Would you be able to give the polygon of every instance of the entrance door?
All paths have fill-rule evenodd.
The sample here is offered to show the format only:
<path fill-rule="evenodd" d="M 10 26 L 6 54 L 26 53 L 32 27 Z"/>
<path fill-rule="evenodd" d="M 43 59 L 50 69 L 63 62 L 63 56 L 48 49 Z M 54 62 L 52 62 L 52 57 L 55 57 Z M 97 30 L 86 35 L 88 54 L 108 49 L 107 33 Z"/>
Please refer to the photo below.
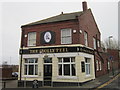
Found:
<path fill-rule="evenodd" d="M 52 64 L 44 64 L 44 86 L 51 86 L 52 74 Z"/>

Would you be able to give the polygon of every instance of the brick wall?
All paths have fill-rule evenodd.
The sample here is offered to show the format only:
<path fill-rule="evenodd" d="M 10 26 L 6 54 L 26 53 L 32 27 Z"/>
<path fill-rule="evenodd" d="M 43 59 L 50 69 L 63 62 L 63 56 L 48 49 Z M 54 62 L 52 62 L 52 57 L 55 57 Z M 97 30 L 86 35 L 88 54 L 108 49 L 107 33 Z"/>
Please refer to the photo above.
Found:
<path fill-rule="evenodd" d="M 8 79 L 12 78 L 12 68 L 1 68 L 0 69 L 2 69 L 2 79 Z"/>
<path fill-rule="evenodd" d="M 40 42 L 40 33 L 44 32 L 45 31 L 49 31 L 47 30 L 54 31 L 56 34 L 56 40 L 55 44 L 47 44 L 45 45 L 44 43 L 44 46 L 51 45 L 60 45 L 61 43 L 61 29 L 70 28 L 73 30 L 75 30 L 73 29 L 77 30 L 77 33 L 73 34 L 75 33 L 72 33 L 72 38 L 73 36 L 72 40 L 72 44 L 78 44 L 79 43 L 79 39 L 78 36 L 79 38 L 78 27 L 78 21 L 77 20 L 73 20 L 71 21 L 58 22 L 54 23 L 44 24 L 32 26 L 27 27 L 23 27 L 22 30 L 23 32 L 24 30 L 24 35 L 23 36 L 26 34 L 28 34 L 28 32 L 37 32 L 37 46 L 43 46 Z M 29 38 L 25 37 L 27 38 L 24 37 L 22 42 L 20 43 L 23 43 L 26 48 L 27 46 L 27 39 Z"/>
<path fill-rule="evenodd" d="M 114 69 L 116 69 L 120 68 L 120 64 L 119 55 L 119 51 L 114 49 L 108 49 L 107 51 L 109 55 L 108 58 L 111 62 L 111 64 L 113 60 L 113 65 Z M 109 58 L 112 57 L 112 59 Z"/>
<path fill-rule="evenodd" d="M 97 34 L 97 39 L 100 40 L 101 40 L 99 29 L 98 30 L 97 25 L 92 14 L 91 10 L 89 8 L 86 12 L 85 10 L 84 12 L 79 18 L 79 29 L 80 29 L 84 32 L 85 30 L 88 34 L 88 44 L 89 42 L 88 46 L 93 48 L 93 37 L 96 37 Z M 82 44 L 84 44 L 84 40 L 81 39 L 80 42 Z M 82 38 L 84 37 L 84 34 L 83 34 L 79 37 Z"/>

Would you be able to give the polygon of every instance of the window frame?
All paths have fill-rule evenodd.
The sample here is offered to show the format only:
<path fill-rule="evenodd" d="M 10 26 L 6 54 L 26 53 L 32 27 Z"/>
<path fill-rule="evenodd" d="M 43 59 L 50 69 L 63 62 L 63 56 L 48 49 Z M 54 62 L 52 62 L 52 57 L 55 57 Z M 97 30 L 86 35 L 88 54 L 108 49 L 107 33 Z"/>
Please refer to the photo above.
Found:
<path fill-rule="evenodd" d="M 84 32 L 84 42 L 85 46 L 88 46 L 88 34 L 85 30 Z"/>
<path fill-rule="evenodd" d="M 100 42 L 101 41 L 97 40 L 97 46 L 100 47 Z"/>
<path fill-rule="evenodd" d="M 110 69 L 110 61 L 107 62 L 108 68 L 109 71 Z"/>
<path fill-rule="evenodd" d="M 36 32 L 28 32 L 27 45 L 28 46 L 36 46 L 36 42 L 37 34 Z M 35 42 L 35 44 L 33 43 L 34 44 L 30 44 L 31 39 L 30 41 L 30 35 L 31 33 L 35 33 L 35 38 L 31 40 Z"/>
<path fill-rule="evenodd" d="M 97 49 L 96 40 L 94 36 L 93 38 L 93 48 L 96 49 Z"/>
<path fill-rule="evenodd" d="M 60 64 L 61 66 L 62 64 L 62 74 L 60 75 L 59 72 L 59 67 L 58 70 L 58 76 L 64 76 L 62 77 L 66 76 L 64 77 L 75 77 L 76 75 L 76 69 L 75 61 L 75 57 L 58 57 L 58 68 Z M 69 65 L 70 67 L 70 75 L 65 75 L 64 72 L 64 65 Z M 72 65 L 75 65 L 74 67 L 75 69 L 75 75 L 73 75 L 72 70 Z M 69 58 L 70 60 L 70 62 L 64 62 L 64 58 Z M 72 63 L 72 58 L 74 58 L 74 61 Z M 60 58 L 62 60 L 63 61 L 59 62 Z"/>
<path fill-rule="evenodd" d="M 23 60 L 26 61 L 27 60 L 28 62 L 24 62 L 24 74 L 25 76 L 38 76 L 38 58 L 26 58 Z M 29 74 L 29 67 L 30 65 L 33 65 L 33 75 Z M 34 62 L 32 63 L 29 62 L 30 60 L 34 60 Z M 25 66 L 27 66 L 27 69 L 25 69 Z M 37 66 L 37 72 L 36 72 L 36 66 Z M 37 60 L 37 62 L 35 62 L 35 60 Z M 26 72 L 25 70 L 27 70 Z M 36 74 L 37 73 L 37 74 Z"/>
<path fill-rule="evenodd" d="M 72 29 L 70 28 L 64 28 L 66 29 L 61 29 L 61 44 L 72 44 Z M 64 30 L 69 30 L 70 31 L 70 35 L 63 36 L 63 31 L 66 31 Z M 68 42 L 62 42 L 64 41 L 63 38 L 67 38 L 68 36 L 70 38 L 70 42 L 66 43 Z"/>
<path fill-rule="evenodd" d="M 99 62 L 100 61 L 96 60 L 96 70 L 99 71 Z"/>
<path fill-rule="evenodd" d="M 85 72 L 86 76 L 91 76 L 91 59 L 90 58 L 86 58 L 85 56 Z M 86 71 L 88 70 L 86 70 L 87 66 L 86 68 L 87 64 L 89 67 L 88 71 L 89 73 L 88 75 Z M 89 60 L 89 62 L 86 62 L 86 60 Z"/>
<path fill-rule="evenodd" d="M 99 62 L 100 72 L 102 69 L 102 64 L 100 60 Z"/>

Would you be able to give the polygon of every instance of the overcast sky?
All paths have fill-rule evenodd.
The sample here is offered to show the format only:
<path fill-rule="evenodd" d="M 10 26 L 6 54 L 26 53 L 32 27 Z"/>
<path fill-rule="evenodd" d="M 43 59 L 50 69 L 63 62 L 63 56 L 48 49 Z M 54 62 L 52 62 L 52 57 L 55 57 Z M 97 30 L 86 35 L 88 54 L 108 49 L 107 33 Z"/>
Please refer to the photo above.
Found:
<path fill-rule="evenodd" d="M 1 2 L 0 5 L 0 26 L 3 26 L 1 27 L 0 28 L 0 33 L 2 37 L 0 37 L 0 39 L 2 43 L 2 48 L 0 46 L 0 48 L 2 51 L 2 53 L 0 53 L 0 63 L 2 63 L 4 61 L 8 61 L 8 63 L 15 64 L 19 64 L 19 51 L 21 35 L 21 25 L 27 24 L 32 22 L 40 20 L 53 16 L 58 15 L 62 12 L 67 13 L 79 11 L 82 11 L 82 4 L 81 0 L 77 1 L 67 2 L 48 2 L 45 0 L 46 2 L 6 2 Z M 102 2 L 104 1 L 98 2 L 93 2 L 97 0 L 93 0 L 88 2 L 88 8 L 91 8 L 97 24 L 102 36 L 101 37 L 102 41 L 103 41 L 111 35 L 116 39 L 118 39 L 118 3 L 114 0 L 111 2 Z"/>

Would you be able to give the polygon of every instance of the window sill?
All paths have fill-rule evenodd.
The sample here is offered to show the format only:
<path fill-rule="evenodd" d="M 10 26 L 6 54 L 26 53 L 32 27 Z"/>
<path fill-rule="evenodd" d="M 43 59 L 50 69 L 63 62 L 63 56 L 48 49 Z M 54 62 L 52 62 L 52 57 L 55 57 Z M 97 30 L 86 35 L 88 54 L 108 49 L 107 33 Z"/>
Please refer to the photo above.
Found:
<path fill-rule="evenodd" d="M 69 45 L 73 43 L 71 43 L 60 43 L 63 45 Z"/>
<path fill-rule="evenodd" d="M 27 45 L 27 47 L 35 47 L 37 45 Z"/>
<path fill-rule="evenodd" d="M 78 79 L 77 76 L 58 76 L 57 79 Z"/>
<path fill-rule="evenodd" d="M 91 77 L 90 73 L 89 75 L 86 75 L 86 77 Z"/>
<path fill-rule="evenodd" d="M 27 78 L 31 77 L 30 78 L 38 77 L 38 75 L 24 75 L 23 78 L 25 78 L 25 77 Z"/>

